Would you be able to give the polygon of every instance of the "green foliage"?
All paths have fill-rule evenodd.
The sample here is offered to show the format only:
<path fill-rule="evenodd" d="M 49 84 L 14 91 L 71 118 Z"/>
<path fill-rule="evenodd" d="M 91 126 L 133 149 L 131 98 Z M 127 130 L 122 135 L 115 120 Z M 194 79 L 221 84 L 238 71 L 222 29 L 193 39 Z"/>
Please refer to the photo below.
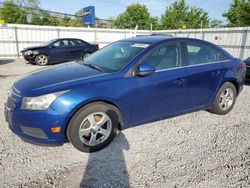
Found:
<path fill-rule="evenodd" d="M 10 1 L 19 6 L 22 6 L 35 8 L 39 8 L 40 2 L 39 0 L 7 0 Z"/>
<path fill-rule="evenodd" d="M 194 29 L 203 27 L 208 27 L 209 21 L 208 13 L 203 10 L 203 9 L 195 7 L 190 7 L 187 5 L 185 0 L 178 0 L 180 1 L 176 1 L 173 3 L 168 7 L 166 9 L 165 13 L 162 15 L 161 20 L 161 29 L 177 29 L 182 28 L 182 25 L 186 24 L 187 28 L 192 28 Z"/>
<path fill-rule="evenodd" d="M 0 19 L 3 19 L 7 23 L 25 24 L 42 25 L 63 26 L 81 27 L 83 26 L 81 14 L 83 13 L 80 9 L 76 14 L 76 18 L 71 18 L 67 17 L 59 18 L 61 17 L 51 15 L 39 9 L 40 1 L 38 0 L 6 0 L 4 5 L 3 6 L 0 10 Z M 27 19 L 27 15 L 31 16 L 31 19 L 28 23 Z M 23 7 L 21 6 L 30 7 L 27 9 L 23 9 L 19 7 Z"/>
<path fill-rule="evenodd" d="M 229 10 L 222 15 L 227 18 L 228 22 L 229 22 L 228 25 L 232 27 L 239 27 L 250 26 L 250 0 L 234 0 L 232 4 L 230 6 Z"/>
<path fill-rule="evenodd" d="M 223 21 L 215 19 L 214 19 L 210 21 L 210 27 L 213 28 L 219 28 L 224 27 Z"/>
<path fill-rule="evenodd" d="M 127 7 L 126 11 L 119 15 L 115 21 L 115 26 L 120 29 L 134 29 L 138 24 L 138 29 L 150 29 L 151 19 L 150 15 L 146 6 L 138 3 L 134 3 L 136 4 L 131 4 L 131 5 Z"/>
<path fill-rule="evenodd" d="M 150 19 L 151 21 L 150 22 L 152 25 L 152 30 L 159 30 L 160 29 L 160 25 L 158 17 L 151 17 Z"/>
<path fill-rule="evenodd" d="M 27 15 L 25 11 L 16 6 L 15 5 L 12 1 L 7 1 L 0 10 L 0 18 L 4 20 L 7 23 L 26 24 L 27 22 Z"/>

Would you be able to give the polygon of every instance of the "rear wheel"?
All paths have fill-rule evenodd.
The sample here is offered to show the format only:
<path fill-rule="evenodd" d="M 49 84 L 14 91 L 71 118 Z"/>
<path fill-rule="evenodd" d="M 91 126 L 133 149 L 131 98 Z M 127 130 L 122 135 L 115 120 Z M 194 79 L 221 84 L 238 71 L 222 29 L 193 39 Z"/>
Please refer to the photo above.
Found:
<path fill-rule="evenodd" d="M 49 61 L 48 56 L 47 56 L 44 54 L 40 54 L 38 55 L 37 55 L 35 59 L 35 63 L 40 66 L 43 66 L 48 65 Z"/>
<path fill-rule="evenodd" d="M 115 108 L 111 105 L 105 103 L 99 102 L 98 103 L 94 103 L 87 105 L 79 110 L 77 112 L 72 118 L 68 126 L 67 131 L 67 136 L 69 140 L 75 148 L 83 152 L 94 152 L 102 149 L 108 145 L 112 141 L 115 136 L 117 132 L 118 124 L 118 117 Z"/>
<path fill-rule="evenodd" d="M 84 59 L 90 56 L 92 54 L 89 52 L 88 52 L 84 53 L 84 55 L 82 57 L 82 59 Z"/>
<path fill-rule="evenodd" d="M 232 109 L 235 103 L 236 98 L 237 94 L 237 91 L 235 87 L 232 83 L 226 82 L 219 90 L 217 93 L 214 103 L 211 109 L 209 110 L 213 113 L 221 115 L 224 115 L 230 112 Z"/>

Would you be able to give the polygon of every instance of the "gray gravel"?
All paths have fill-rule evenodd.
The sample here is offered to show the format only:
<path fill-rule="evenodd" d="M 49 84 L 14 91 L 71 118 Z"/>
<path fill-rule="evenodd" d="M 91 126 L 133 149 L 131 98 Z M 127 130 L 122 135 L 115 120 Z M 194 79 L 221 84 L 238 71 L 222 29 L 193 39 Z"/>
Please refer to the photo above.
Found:
<path fill-rule="evenodd" d="M 0 61 L 0 123 L 1 127 L 0 134 L 0 187 L 115 187 L 250 187 L 250 86 L 246 86 L 239 97 L 233 110 L 227 116 L 218 116 L 205 111 L 198 112 L 125 130 L 121 132 L 106 149 L 95 153 L 89 154 L 79 152 L 69 144 L 59 147 L 42 147 L 29 144 L 22 141 L 9 130 L 3 114 L 3 105 L 7 97 L 7 90 L 15 81 L 26 73 L 41 68 L 37 66 L 25 65 L 22 60 L 16 61 Z"/>

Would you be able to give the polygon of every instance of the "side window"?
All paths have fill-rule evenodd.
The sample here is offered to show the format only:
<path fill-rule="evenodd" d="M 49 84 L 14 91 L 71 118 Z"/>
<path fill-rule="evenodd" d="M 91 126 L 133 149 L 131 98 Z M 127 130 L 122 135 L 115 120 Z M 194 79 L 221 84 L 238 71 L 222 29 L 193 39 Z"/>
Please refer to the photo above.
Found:
<path fill-rule="evenodd" d="M 195 43 L 189 42 L 187 42 L 186 45 L 187 46 L 188 58 L 189 65 L 205 64 L 210 63 L 216 62 L 220 61 L 225 60 L 225 55 L 213 48 L 208 45 L 201 44 L 194 42 Z"/>
<path fill-rule="evenodd" d="M 53 46 L 57 48 L 64 47 L 68 47 L 69 45 L 69 44 L 68 40 L 60 40 L 56 41 L 54 44 L 53 42 Z"/>
<path fill-rule="evenodd" d="M 68 40 L 68 43 L 70 47 L 72 47 L 77 46 L 74 40 Z"/>
<path fill-rule="evenodd" d="M 161 70 L 173 68 L 178 67 L 181 65 L 180 56 L 181 54 L 179 45 L 175 43 L 168 43 L 161 45 L 158 47 L 157 47 L 150 52 L 143 61 L 144 62 L 153 65 L 156 69 L 157 70 Z"/>
<path fill-rule="evenodd" d="M 85 42 L 84 42 L 80 40 L 76 40 L 77 46 L 85 46 Z"/>

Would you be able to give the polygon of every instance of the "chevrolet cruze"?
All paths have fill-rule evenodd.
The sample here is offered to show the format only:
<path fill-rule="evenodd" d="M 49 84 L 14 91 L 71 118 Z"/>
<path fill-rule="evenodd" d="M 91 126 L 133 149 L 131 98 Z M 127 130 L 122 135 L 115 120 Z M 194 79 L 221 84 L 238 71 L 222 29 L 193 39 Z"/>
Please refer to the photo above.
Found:
<path fill-rule="evenodd" d="M 223 115 L 231 111 L 235 103 L 237 97 L 241 91 L 245 80 L 246 66 L 242 61 L 233 57 L 218 46 L 202 40 L 186 38 L 176 38 L 169 36 L 148 36 L 121 40 L 111 44 L 81 61 L 75 61 L 34 72 L 14 83 L 9 92 L 9 96 L 5 108 L 5 116 L 11 130 L 25 141 L 45 145 L 61 145 L 68 140 L 79 150 L 85 152 L 92 152 L 100 150 L 109 144 L 119 130 L 146 123 L 164 119 L 179 115 L 201 110 L 208 110 L 213 113 Z"/>

